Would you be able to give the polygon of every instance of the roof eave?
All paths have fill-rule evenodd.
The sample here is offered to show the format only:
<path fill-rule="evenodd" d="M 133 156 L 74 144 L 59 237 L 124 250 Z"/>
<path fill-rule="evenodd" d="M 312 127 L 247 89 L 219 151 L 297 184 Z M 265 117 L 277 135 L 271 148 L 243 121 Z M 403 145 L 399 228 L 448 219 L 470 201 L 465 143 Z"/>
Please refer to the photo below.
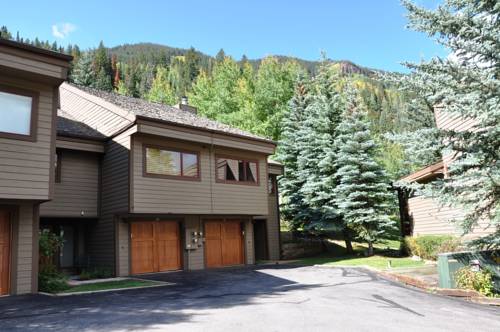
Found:
<path fill-rule="evenodd" d="M 232 137 L 236 137 L 241 139 L 270 144 L 275 146 L 277 146 L 277 142 L 268 139 L 252 137 L 216 130 L 194 126 L 186 124 L 181 124 L 176 122 L 160 119 L 148 117 L 141 115 L 136 115 L 136 120 L 140 120 L 148 122 L 161 123 L 179 127 L 192 129 L 204 132 L 208 132 L 213 134 L 217 134 Z"/>

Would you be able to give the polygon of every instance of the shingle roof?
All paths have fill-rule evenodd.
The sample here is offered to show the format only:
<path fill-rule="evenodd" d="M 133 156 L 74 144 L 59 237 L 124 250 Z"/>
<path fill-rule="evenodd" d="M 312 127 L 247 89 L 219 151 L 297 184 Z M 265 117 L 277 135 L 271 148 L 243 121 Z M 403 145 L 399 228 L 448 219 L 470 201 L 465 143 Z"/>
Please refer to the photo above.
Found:
<path fill-rule="evenodd" d="M 76 120 L 68 113 L 64 111 L 59 109 L 57 115 L 57 134 L 63 136 L 73 136 L 77 137 L 93 139 L 97 139 L 101 140 L 106 138 L 103 134 L 83 123 Z"/>
<path fill-rule="evenodd" d="M 115 105 L 138 116 L 158 120 L 162 120 L 177 124 L 190 126 L 230 134 L 256 139 L 263 140 L 273 143 L 272 140 L 259 136 L 253 134 L 240 129 L 236 128 L 230 126 L 178 108 L 159 103 L 151 102 L 142 99 L 125 96 L 114 93 L 102 91 L 94 88 L 87 87 L 71 84 L 75 87 Z"/>

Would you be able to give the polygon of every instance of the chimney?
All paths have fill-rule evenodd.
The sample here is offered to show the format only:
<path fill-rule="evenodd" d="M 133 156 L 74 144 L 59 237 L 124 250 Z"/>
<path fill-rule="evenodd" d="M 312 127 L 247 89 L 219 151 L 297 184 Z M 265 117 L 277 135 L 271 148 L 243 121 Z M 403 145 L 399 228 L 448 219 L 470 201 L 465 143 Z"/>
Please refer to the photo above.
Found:
<path fill-rule="evenodd" d="M 180 103 L 177 106 L 178 108 L 182 110 L 193 114 L 197 114 L 197 110 L 196 107 L 189 105 L 187 96 L 182 96 L 181 99 Z"/>

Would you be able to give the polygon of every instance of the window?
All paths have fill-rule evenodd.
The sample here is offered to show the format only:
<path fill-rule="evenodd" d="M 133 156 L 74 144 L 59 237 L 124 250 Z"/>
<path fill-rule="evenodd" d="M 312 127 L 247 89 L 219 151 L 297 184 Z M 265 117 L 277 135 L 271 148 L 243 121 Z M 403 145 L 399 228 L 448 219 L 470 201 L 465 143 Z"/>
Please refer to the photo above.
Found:
<path fill-rule="evenodd" d="M 0 86 L 0 136 L 8 138 L 13 138 L 29 140 L 34 140 L 36 124 L 34 123 L 36 118 L 36 107 L 38 98 L 36 93 L 20 89 Z"/>
<path fill-rule="evenodd" d="M 276 193 L 276 176 L 274 175 L 269 175 L 268 180 L 268 191 L 269 195 L 272 195 Z"/>
<path fill-rule="evenodd" d="M 149 175 L 172 178 L 195 179 L 199 179 L 199 157 L 197 152 L 189 152 L 170 149 L 151 147 L 145 147 L 144 157 L 145 156 L 144 164 L 145 162 L 145 174 Z"/>
<path fill-rule="evenodd" d="M 216 157 L 217 162 L 216 166 L 217 172 L 217 182 L 251 184 L 258 184 L 258 165 L 257 161 L 240 160 L 236 159 L 221 157 Z"/>
<path fill-rule="evenodd" d="M 61 170 L 62 163 L 61 152 L 62 151 L 58 150 L 55 155 L 55 169 L 54 167 L 55 173 L 55 181 L 56 183 L 60 183 L 61 182 L 61 178 L 62 172 L 61 174 L 62 168 Z"/>

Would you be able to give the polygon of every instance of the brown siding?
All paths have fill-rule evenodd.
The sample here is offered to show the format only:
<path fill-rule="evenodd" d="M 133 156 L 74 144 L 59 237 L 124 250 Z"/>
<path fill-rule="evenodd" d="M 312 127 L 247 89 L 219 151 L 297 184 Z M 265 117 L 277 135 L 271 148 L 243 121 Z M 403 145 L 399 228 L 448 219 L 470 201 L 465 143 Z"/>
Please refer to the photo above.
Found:
<path fill-rule="evenodd" d="M 63 137 L 58 136 L 56 142 L 56 147 L 59 148 L 67 149 L 71 150 L 84 151 L 100 153 L 104 153 L 104 142 L 97 142 L 86 140 L 78 139 L 74 139 Z"/>
<path fill-rule="evenodd" d="M 51 174 L 51 156 L 53 100 L 53 90 L 51 86 L 38 84 L 26 81 L 10 78 L 2 75 L 0 78 L 0 84 L 31 90 L 39 92 L 38 112 L 36 141 L 34 142 L 4 138 L 0 138 L 0 198 L 13 199 L 22 199 L 45 200 L 50 198 L 49 190 L 49 186 Z"/>
<path fill-rule="evenodd" d="M 0 45 L 0 66 L 4 66 L 31 73 L 45 76 L 57 79 L 65 79 L 67 72 L 66 65 L 67 67 L 67 61 L 51 61 L 55 63 L 49 63 L 45 57 L 33 55 L 21 50 L 17 50 L 13 48 Z"/>
<path fill-rule="evenodd" d="M 278 199 L 277 192 L 273 193 L 268 196 L 269 212 L 266 222 L 267 228 L 268 246 L 269 260 L 280 260 L 280 227 L 278 209 Z"/>
<path fill-rule="evenodd" d="M 443 234 L 451 234 L 460 235 L 460 229 L 453 222 L 454 219 L 459 218 L 463 215 L 463 211 L 457 208 L 439 207 L 438 203 L 431 198 L 421 197 L 413 197 L 408 200 L 409 215 L 413 218 L 414 225 L 413 234 L 416 236 L 420 235 Z M 472 233 L 467 235 L 466 238 L 474 238 L 485 235 L 491 232 L 491 230 L 485 229 L 487 222 L 481 222 Z"/>
<path fill-rule="evenodd" d="M 42 217 L 47 216 L 54 217 L 98 217 L 99 179 L 100 155 L 94 153 L 90 153 L 67 150 L 61 150 L 61 182 L 55 184 L 54 196 L 52 200 L 41 205 L 40 213 Z M 85 213 L 81 215 L 82 210 Z"/>
<path fill-rule="evenodd" d="M 245 263 L 248 264 L 255 264 L 254 238 L 253 231 L 253 225 L 251 221 L 252 220 L 247 219 L 245 220 L 244 221 L 244 230 L 245 236 L 244 235 L 245 256 L 246 260 Z"/>
<path fill-rule="evenodd" d="M 216 149 L 211 152 L 209 147 L 199 144 L 139 136 L 134 139 L 133 158 L 133 164 L 132 213 L 168 213 L 191 214 L 230 214 L 263 215 L 267 214 L 267 187 L 266 158 L 264 154 L 254 153 L 231 149 Z M 148 177 L 143 175 L 143 144 L 150 144 L 175 147 L 200 152 L 200 167 L 201 181 L 189 181 Z M 215 153 L 251 159 L 257 159 L 259 163 L 260 184 L 256 186 L 249 185 L 216 183 L 215 178 Z"/>
<path fill-rule="evenodd" d="M 121 256 L 117 255 L 115 260 L 115 223 L 117 214 L 128 212 L 129 196 L 129 163 L 130 141 L 130 132 L 127 131 L 106 143 L 106 151 L 102 161 L 102 171 L 101 216 L 98 222 L 89 235 L 89 253 L 91 261 L 97 265 L 113 267 L 118 263 Z M 117 243 L 119 248 L 121 243 Z"/>
<path fill-rule="evenodd" d="M 38 225 L 38 220 L 34 220 L 35 213 L 38 207 L 30 203 L 23 203 L 18 206 L 18 211 L 17 220 L 13 220 L 13 262 L 15 262 L 11 268 L 13 277 L 11 291 L 14 294 L 23 294 L 36 292 L 36 282 L 33 278 L 35 274 L 33 270 L 37 268 L 33 263 L 34 253 L 38 248 L 34 248 L 34 243 L 33 239 L 37 237 L 33 231 L 39 227 L 33 227 Z"/>
<path fill-rule="evenodd" d="M 191 243 L 195 249 L 189 250 L 184 250 L 184 268 L 188 270 L 198 270 L 204 268 L 204 248 L 202 242 L 200 247 L 195 248 L 195 244 Z M 185 216 L 184 221 L 185 237 L 186 241 L 190 240 L 192 232 L 199 232 L 203 230 L 200 217 L 198 216 Z M 184 243 L 184 248 L 186 245 Z"/>

